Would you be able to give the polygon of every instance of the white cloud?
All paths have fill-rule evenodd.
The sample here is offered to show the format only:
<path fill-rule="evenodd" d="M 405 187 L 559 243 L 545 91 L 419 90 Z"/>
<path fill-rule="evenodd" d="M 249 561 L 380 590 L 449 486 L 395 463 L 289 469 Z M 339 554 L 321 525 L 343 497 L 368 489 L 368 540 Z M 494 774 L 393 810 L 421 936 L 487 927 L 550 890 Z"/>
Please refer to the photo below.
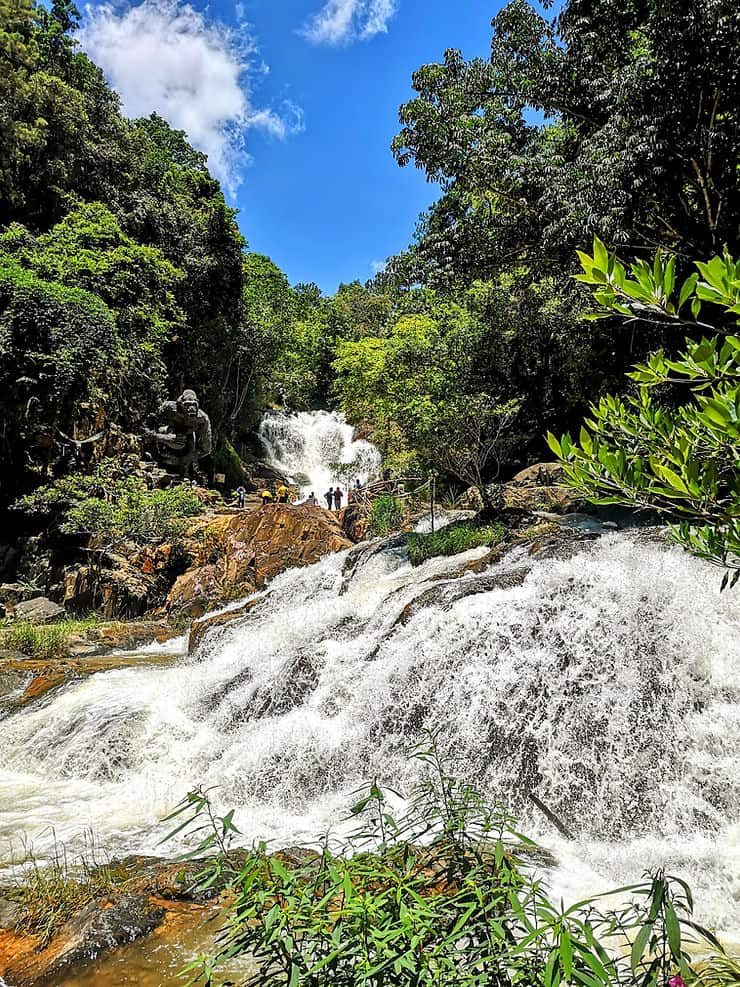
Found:
<path fill-rule="evenodd" d="M 373 260 L 370 264 L 373 275 L 376 275 L 381 272 L 385 270 L 386 262 L 377 260 Z"/>
<path fill-rule="evenodd" d="M 242 24 L 238 33 L 221 24 L 209 21 L 189 4 L 171 0 L 144 0 L 139 5 L 120 8 L 108 4 L 86 7 L 86 22 L 78 40 L 101 68 L 122 99 L 124 113 L 130 117 L 147 116 L 155 110 L 175 128 L 184 130 L 193 145 L 208 155 L 209 168 L 232 196 L 241 182 L 241 170 L 248 160 L 244 135 L 251 128 L 260 129 L 280 138 L 303 127 L 299 108 L 287 103 L 287 117 L 269 108 L 254 107 L 248 85 L 250 75 L 264 70 L 257 55 L 254 40 Z"/>
<path fill-rule="evenodd" d="M 367 40 L 380 33 L 387 33 L 389 21 L 397 11 L 397 0 L 326 0 L 322 9 L 311 18 L 301 33 L 310 41 L 317 44 L 342 45 L 358 39 Z"/>

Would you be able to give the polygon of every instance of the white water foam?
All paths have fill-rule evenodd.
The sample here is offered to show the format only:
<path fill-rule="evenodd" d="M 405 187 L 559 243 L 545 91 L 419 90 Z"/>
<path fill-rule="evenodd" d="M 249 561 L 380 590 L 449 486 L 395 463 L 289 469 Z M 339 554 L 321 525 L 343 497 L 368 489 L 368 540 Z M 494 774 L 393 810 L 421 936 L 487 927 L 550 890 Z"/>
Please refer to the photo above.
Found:
<path fill-rule="evenodd" d="M 270 413 L 264 416 L 259 428 L 259 435 L 270 463 L 297 482 L 304 497 L 312 491 L 319 500 L 330 485 L 334 485 L 339 481 L 342 486 L 359 478 L 363 484 L 379 470 L 380 456 L 376 447 L 366 440 L 354 438 L 354 430 L 340 414 L 324 411 L 294 413 Z M 352 477 L 338 476 L 331 464 L 353 465 Z"/>
<path fill-rule="evenodd" d="M 344 816 L 351 790 L 371 778 L 408 790 L 420 770 L 405 754 L 432 727 L 451 770 L 522 815 L 524 829 L 554 849 L 563 864 L 553 880 L 568 898 L 640 878 L 646 869 L 660 866 L 689 880 L 696 890 L 700 919 L 737 934 L 740 887 L 740 611 L 737 594 L 719 594 L 717 571 L 680 551 L 632 533 L 604 537 L 568 559 L 531 562 L 520 550 L 479 575 L 459 573 L 461 563 L 481 556 L 480 549 L 456 559 L 435 559 L 413 570 L 401 550 L 344 553 L 280 576 L 247 618 L 210 632 L 196 653 L 175 668 L 141 667 L 98 673 L 4 719 L 0 752 L 0 848 L 7 858 L 25 831 L 42 854 L 55 836 L 70 845 L 87 826 L 109 850 L 173 853 L 176 846 L 157 847 L 157 821 L 194 785 L 212 786 L 218 808 L 233 808 L 245 839 L 267 838 L 282 846 L 315 836 Z M 533 791 L 578 835 L 575 845 L 560 839 L 531 805 L 527 792 Z M 522 582 L 511 576 L 526 566 L 532 569 Z"/>

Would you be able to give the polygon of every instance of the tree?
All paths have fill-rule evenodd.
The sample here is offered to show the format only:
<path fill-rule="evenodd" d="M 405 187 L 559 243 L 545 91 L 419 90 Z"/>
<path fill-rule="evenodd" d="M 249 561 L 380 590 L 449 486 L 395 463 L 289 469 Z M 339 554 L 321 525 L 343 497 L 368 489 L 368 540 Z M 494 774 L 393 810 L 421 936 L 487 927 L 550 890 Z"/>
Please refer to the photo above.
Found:
<path fill-rule="evenodd" d="M 139 245 L 122 231 L 114 215 L 100 203 L 82 204 L 70 212 L 47 233 L 35 238 L 21 226 L 14 224 L 0 238 L 0 250 L 6 250 L 19 265 L 43 280 L 78 288 L 98 296 L 115 316 L 117 334 L 120 342 L 119 359 L 110 367 L 108 413 L 115 416 L 120 427 L 130 427 L 141 421 L 162 399 L 167 372 L 163 358 L 164 347 L 182 327 L 183 314 L 175 298 L 183 275 L 166 260 L 158 249 Z"/>
<path fill-rule="evenodd" d="M 598 0 L 567 0 L 558 19 L 549 22 L 523 0 L 513 0 L 494 20 L 490 59 L 465 62 L 458 51 L 448 50 L 442 63 L 423 66 L 412 77 L 417 96 L 400 108 L 401 129 L 392 146 L 401 166 L 413 162 L 442 187 L 443 196 L 422 221 L 415 244 L 399 273 L 427 283 L 486 277 L 514 259 L 524 259 L 539 271 L 570 269 L 572 249 L 595 234 L 614 244 L 649 253 L 658 245 L 682 251 L 686 256 L 705 256 L 737 238 L 740 221 L 740 181 L 735 164 L 740 153 L 740 85 L 734 53 L 740 42 L 740 11 L 733 0 Z"/>
<path fill-rule="evenodd" d="M 513 438 L 512 428 L 520 403 L 502 396 L 505 392 L 502 374 L 497 395 L 488 392 L 480 386 L 477 339 L 483 338 L 469 311 L 462 306 L 439 304 L 430 312 L 401 315 L 384 336 L 340 342 L 334 366 L 342 407 L 352 421 L 372 423 L 374 440 L 385 454 L 387 465 L 399 475 L 435 467 L 477 488 L 487 507 L 493 506 L 486 483 L 498 475 L 501 460 Z"/>
<path fill-rule="evenodd" d="M 676 281 L 676 259 L 657 251 L 652 265 L 639 260 L 628 268 L 597 239 L 592 255 L 581 254 L 583 272 L 579 279 L 596 288 L 594 295 L 601 308 L 596 317 L 613 311 L 639 325 L 656 321 L 689 331 L 684 350 L 674 357 L 660 349 L 629 375 L 639 389 L 623 398 L 606 396 L 593 406 L 576 442 L 569 435 L 548 437 L 551 448 L 561 459 L 570 481 L 597 503 L 619 503 L 658 510 L 674 523 L 673 534 L 690 551 L 726 569 L 723 586 L 740 579 L 740 336 L 735 334 L 740 310 L 740 265 L 727 252 L 697 266 L 697 271 L 680 284 Z M 680 401 L 671 401 L 665 387 L 684 391 Z"/>
<path fill-rule="evenodd" d="M 86 416 L 91 427 L 96 424 L 96 408 L 105 407 L 112 383 L 113 368 L 120 363 L 121 351 L 113 313 L 97 295 L 40 278 L 19 266 L 13 259 L 0 253 L 0 410 L 4 424 L 0 446 L 0 461 L 4 473 L 3 497 L 11 497 L 28 480 L 24 475 L 28 469 L 37 477 L 46 475 L 57 457 L 55 444 L 58 429 L 73 435 L 76 422 Z"/>

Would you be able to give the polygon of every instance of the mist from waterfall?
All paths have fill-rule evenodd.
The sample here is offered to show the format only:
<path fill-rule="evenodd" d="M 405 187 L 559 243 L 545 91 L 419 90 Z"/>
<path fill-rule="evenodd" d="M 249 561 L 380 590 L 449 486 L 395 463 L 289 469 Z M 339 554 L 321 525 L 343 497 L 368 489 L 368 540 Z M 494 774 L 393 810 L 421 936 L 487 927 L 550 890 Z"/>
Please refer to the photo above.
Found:
<path fill-rule="evenodd" d="M 49 849 L 53 836 L 71 846 L 87 826 L 110 851 L 174 853 L 176 846 L 157 847 L 159 820 L 192 786 L 210 786 L 218 809 L 234 808 L 245 842 L 265 837 L 276 847 L 315 837 L 344 817 L 351 791 L 372 777 L 407 791 L 418 778 L 419 766 L 406 753 L 431 728 L 451 770 L 521 815 L 523 828 L 554 850 L 562 865 L 551 879 L 567 898 L 638 879 L 650 867 L 663 866 L 693 883 L 701 919 L 737 931 L 740 884 L 740 614 L 736 595 L 719 593 L 716 570 L 640 533 L 604 536 L 566 559 L 533 561 L 519 548 L 480 574 L 460 573 L 460 563 L 478 557 L 482 550 L 412 568 L 400 548 L 371 552 L 364 545 L 278 577 L 248 617 L 209 633 L 196 653 L 175 668 L 143 666 L 96 674 L 5 718 L 0 756 L 0 852 L 27 832 L 39 853 Z M 563 841 L 527 799 L 532 790 L 577 834 L 574 845 Z"/>
<path fill-rule="evenodd" d="M 369 441 L 354 438 L 354 431 L 341 414 L 325 411 L 296 413 L 272 412 L 264 416 L 259 427 L 259 436 L 264 446 L 268 462 L 291 478 L 300 488 L 304 497 L 312 491 L 320 499 L 327 489 L 341 479 L 332 465 L 352 466 L 351 477 L 346 477 L 345 484 L 359 478 L 363 483 L 378 472 L 381 458 L 377 450 Z"/>

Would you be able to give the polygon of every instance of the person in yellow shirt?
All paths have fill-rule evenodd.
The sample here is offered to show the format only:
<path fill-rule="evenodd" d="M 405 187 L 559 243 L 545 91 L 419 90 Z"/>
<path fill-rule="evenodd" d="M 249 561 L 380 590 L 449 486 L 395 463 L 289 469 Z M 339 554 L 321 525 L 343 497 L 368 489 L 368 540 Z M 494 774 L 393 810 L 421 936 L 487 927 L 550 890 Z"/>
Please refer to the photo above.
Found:
<path fill-rule="evenodd" d="M 289 499 L 289 492 L 287 486 L 284 484 L 280 484 L 277 488 L 276 492 L 279 503 L 288 503 Z"/>
<path fill-rule="evenodd" d="M 264 488 L 260 493 L 263 505 L 267 505 L 273 502 L 273 494 L 268 488 Z"/>

